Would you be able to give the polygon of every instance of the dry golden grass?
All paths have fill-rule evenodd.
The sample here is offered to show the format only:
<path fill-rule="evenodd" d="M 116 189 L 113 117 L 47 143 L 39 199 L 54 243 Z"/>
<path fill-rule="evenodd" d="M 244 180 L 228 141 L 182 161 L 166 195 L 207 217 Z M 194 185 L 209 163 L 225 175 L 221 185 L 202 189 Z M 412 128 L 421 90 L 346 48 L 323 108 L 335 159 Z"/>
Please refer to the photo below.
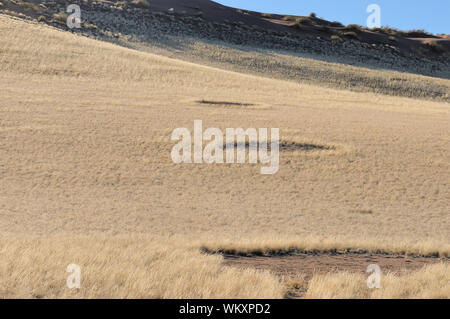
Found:
<path fill-rule="evenodd" d="M 251 270 L 241 271 L 221 265 L 221 256 L 208 256 L 200 254 L 197 248 L 180 245 L 169 240 L 164 243 L 160 240 L 154 241 L 148 236 L 129 236 L 112 239 L 99 237 L 74 238 L 60 237 L 49 239 L 28 239 L 0 240 L 0 273 L 7 275 L 1 277 L 0 294 L 1 298 L 229 298 L 233 297 L 246 298 L 281 298 L 284 292 L 280 280 L 268 273 Z M 68 289 L 66 285 L 67 277 L 71 274 L 65 271 L 69 264 L 78 264 L 81 269 L 81 289 Z"/>
<path fill-rule="evenodd" d="M 200 247 L 247 249 L 263 249 L 267 247 L 360 248 L 426 253 L 449 254 L 449 138 L 448 134 L 449 104 L 445 103 L 335 90 L 225 71 L 119 47 L 0 15 L 0 177 L 1 297 L 282 297 L 284 286 L 270 274 L 251 271 L 244 272 L 221 268 L 221 258 L 199 254 Z M 343 151 L 308 154 L 280 154 L 280 172 L 270 177 L 259 174 L 260 165 L 176 165 L 170 161 L 170 132 L 177 127 L 192 127 L 194 119 L 202 119 L 205 127 L 280 127 L 282 138 L 337 145 Z M 81 291 L 75 293 L 64 288 L 67 263 L 79 263 L 86 272 Z M 199 105 L 198 100 L 226 101 L 253 104 L 262 108 L 224 108 Z M 402 286 L 397 283 L 387 295 L 403 294 Z M 359 210 L 371 210 L 373 214 L 353 214 Z M 434 281 L 434 273 L 424 274 Z M 442 268 L 447 277 L 449 268 Z"/>
<path fill-rule="evenodd" d="M 450 264 L 439 264 L 426 266 L 420 270 L 404 274 L 395 274 L 389 273 L 381 277 L 381 287 L 370 289 L 367 286 L 367 277 L 358 274 L 342 272 L 338 273 L 330 273 L 326 275 L 317 275 L 310 280 L 305 298 L 323 298 L 327 299 L 334 298 L 382 298 L 387 299 L 397 298 L 422 298 L 449 298 L 450 294 Z"/>
<path fill-rule="evenodd" d="M 256 238 L 236 240 L 222 240 L 216 241 L 213 239 L 208 240 L 202 247 L 205 251 L 212 252 L 225 252 L 233 254 L 237 253 L 258 254 L 269 254 L 275 251 L 288 251 L 292 250 L 305 251 L 310 251 L 314 250 L 321 251 L 326 251 L 335 250 L 341 252 L 352 252 L 363 250 L 374 252 L 380 251 L 403 255 L 407 254 L 411 255 L 449 257 L 450 255 L 450 244 L 444 240 L 439 243 L 436 241 L 425 241 L 413 243 L 406 240 L 391 241 L 387 241 L 381 237 L 368 238 L 355 240 L 351 238 L 353 236 L 335 236 L 328 238 L 323 238 L 316 236 L 304 236 L 300 239 L 296 239 L 291 236 L 278 235 L 276 236 L 267 236 L 264 238 Z"/>
<path fill-rule="evenodd" d="M 346 61 L 344 56 L 339 62 L 334 58 L 317 57 L 313 54 L 295 54 L 291 52 L 256 49 L 250 50 L 246 47 L 227 45 L 220 43 L 201 41 L 194 39 L 183 39 L 183 43 L 178 43 L 177 47 L 161 44 L 156 45 L 152 42 L 139 41 L 133 42 L 124 38 L 122 42 L 128 46 L 168 56 L 175 56 L 184 60 L 243 73 L 302 83 L 306 83 L 324 87 L 338 88 L 360 92 L 371 92 L 398 96 L 449 101 L 450 86 L 449 80 L 394 71 L 389 71 L 381 69 L 369 69 L 355 65 L 342 65 L 346 63 L 354 64 L 354 61 Z M 450 78 L 450 71 L 443 70 L 442 76 Z M 182 51 L 178 50 L 178 46 L 184 47 Z"/>

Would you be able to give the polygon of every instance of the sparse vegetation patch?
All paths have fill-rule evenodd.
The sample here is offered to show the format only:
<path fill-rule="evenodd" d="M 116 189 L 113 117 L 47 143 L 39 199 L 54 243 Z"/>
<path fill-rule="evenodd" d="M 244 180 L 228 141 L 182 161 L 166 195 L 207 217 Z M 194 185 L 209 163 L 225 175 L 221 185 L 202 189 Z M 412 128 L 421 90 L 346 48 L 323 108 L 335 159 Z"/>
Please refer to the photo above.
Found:
<path fill-rule="evenodd" d="M 68 14 L 64 12 L 61 12 L 53 14 L 53 21 L 60 24 L 64 24 L 65 25 L 67 21 L 68 15 Z"/>
<path fill-rule="evenodd" d="M 132 0 L 131 4 L 132 3 L 135 6 L 139 8 L 145 8 L 145 9 L 150 7 L 149 1 L 147 0 Z"/>

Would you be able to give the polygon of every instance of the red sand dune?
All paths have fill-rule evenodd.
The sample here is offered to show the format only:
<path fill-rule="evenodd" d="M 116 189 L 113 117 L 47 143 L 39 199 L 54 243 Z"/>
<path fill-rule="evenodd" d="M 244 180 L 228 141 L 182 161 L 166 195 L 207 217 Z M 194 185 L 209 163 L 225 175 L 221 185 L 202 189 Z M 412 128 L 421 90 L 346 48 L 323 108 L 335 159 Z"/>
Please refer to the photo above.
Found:
<path fill-rule="evenodd" d="M 248 25 L 262 27 L 276 31 L 284 31 L 308 34 L 313 35 L 321 35 L 322 33 L 316 26 L 304 26 L 301 31 L 296 28 L 291 27 L 292 22 L 281 20 L 285 15 L 274 14 L 268 15 L 259 12 L 242 10 L 225 6 L 210 0 L 151 0 L 151 8 L 162 11 L 166 11 L 171 8 L 178 12 L 186 11 L 184 12 L 194 14 L 200 11 L 203 13 L 203 18 L 209 21 L 222 22 L 226 20 L 234 22 L 242 22 Z M 436 41 L 444 47 L 450 50 L 450 35 L 442 37 L 435 36 L 431 38 L 398 38 L 398 47 L 403 51 L 407 51 L 424 43 L 428 43 L 432 41 Z M 389 37 L 388 35 L 369 31 L 358 31 L 358 36 L 361 41 L 371 43 L 386 43 Z M 317 18 L 313 18 L 314 22 L 321 25 L 327 25 L 328 21 Z"/>

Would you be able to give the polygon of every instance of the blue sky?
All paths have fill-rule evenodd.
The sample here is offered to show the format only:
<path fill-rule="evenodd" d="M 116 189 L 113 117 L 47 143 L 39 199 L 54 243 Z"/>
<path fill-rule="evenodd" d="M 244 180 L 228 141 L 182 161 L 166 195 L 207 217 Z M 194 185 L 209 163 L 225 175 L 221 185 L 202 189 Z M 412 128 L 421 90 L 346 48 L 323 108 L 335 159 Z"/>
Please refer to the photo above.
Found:
<path fill-rule="evenodd" d="M 264 12 L 298 15 L 308 15 L 312 12 L 316 13 L 318 17 L 322 17 L 328 20 L 337 21 L 347 24 L 357 24 L 366 25 L 367 18 L 370 14 L 366 12 L 367 6 L 371 4 L 378 4 L 381 9 L 381 24 L 405 30 L 416 29 L 422 29 L 434 33 L 443 33 L 450 34 L 450 0 L 345 0 L 341 1 L 337 0 L 215 0 L 216 2 L 233 7 Z"/>

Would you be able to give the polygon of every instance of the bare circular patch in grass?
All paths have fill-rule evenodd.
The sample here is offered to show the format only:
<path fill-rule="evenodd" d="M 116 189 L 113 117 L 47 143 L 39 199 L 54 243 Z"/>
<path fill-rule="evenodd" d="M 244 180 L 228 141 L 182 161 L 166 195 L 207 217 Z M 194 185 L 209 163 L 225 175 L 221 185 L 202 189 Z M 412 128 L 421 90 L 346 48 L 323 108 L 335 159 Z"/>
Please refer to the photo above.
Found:
<path fill-rule="evenodd" d="M 219 100 L 209 99 L 202 99 L 200 100 L 195 100 L 193 101 L 196 105 L 213 108 L 219 109 L 230 110 L 232 109 L 237 110 L 267 110 L 272 108 L 270 106 L 263 103 L 255 103 L 236 101 Z"/>
<path fill-rule="evenodd" d="M 205 99 L 196 101 L 196 103 L 206 105 L 220 106 L 231 107 L 242 107 L 255 106 L 255 104 L 249 103 L 234 102 L 226 101 L 222 101 L 204 100 Z"/>
<path fill-rule="evenodd" d="M 279 145 L 280 147 L 280 151 L 283 152 L 288 152 L 305 151 L 303 152 L 312 151 L 326 151 L 333 150 L 337 149 L 333 146 L 329 145 L 324 145 L 312 143 L 304 143 L 293 141 L 281 141 Z"/>
<path fill-rule="evenodd" d="M 291 141 L 280 141 L 279 144 L 279 149 L 280 153 L 290 153 L 301 152 L 324 151 L 332 151 L 336 150 L 336 147 L 331 145 L 325 145 L 310 143 L 306 143 Z M 247 141 L 244 143 L 237 143 L 237 142 L 225 144 L 223 146 L 223 150 L 237 148 L 245 148 L 247 151 L 250 147 L 250 143 Z M 267 144 L 267 149 L 269 153 L 271 150 L 271 145 L 270 140 Z M 257 142 L 255 145 L 256 149 L 259 149 L 259 145 Z"/>
<path fill-rule="evenodd" d="M 367 209 L 357 209 L 355 210 L 349 210 L 348 212 L 352 214 L 356 214 L 369 215 L 373 214 L 373 210 Z"/>

